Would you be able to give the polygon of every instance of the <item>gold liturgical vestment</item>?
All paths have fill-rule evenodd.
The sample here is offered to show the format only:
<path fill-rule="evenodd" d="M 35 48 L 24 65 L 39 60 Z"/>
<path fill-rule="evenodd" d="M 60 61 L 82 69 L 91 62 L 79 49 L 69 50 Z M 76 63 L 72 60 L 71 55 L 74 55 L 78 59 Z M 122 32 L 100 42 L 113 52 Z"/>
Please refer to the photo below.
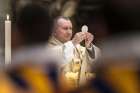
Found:
<path fill-rule="evenodd" d="M 75 45 L 77 46 L 74 46 L 73 50 L 69 52 L 74 52 L 73 53 L 73 57 L 68 60 L 63 60 L 66 61 L 67 61 L 62 71 L 63 71 L 66 78 L 69 81 L 75 80 L 74 85 L 77 86 L 81 85 L 86 83 L 90 78 L 95 76 L 95 74 L 91 72 L 91 67 L 94 63 L 96 59 L 97 60 L 100 55 L 100 49 L 94 45 L 91 45 L 93 46 L 89 49 L 86 49 L 86 48 L 80 45 Z M 68 46 L 64 46 L 66 45 L 62 43 L 54 37 L 51 37 L 49 41 L 48 46 L 53 48 L 54 46 L 56 51 L 57 52 L 61 55 L 65 56 L 66 55 L 65 51 L 65 47 L 66 47 Z M 70 53 L 68 52 L 67 52 L 68 55 Z"/>

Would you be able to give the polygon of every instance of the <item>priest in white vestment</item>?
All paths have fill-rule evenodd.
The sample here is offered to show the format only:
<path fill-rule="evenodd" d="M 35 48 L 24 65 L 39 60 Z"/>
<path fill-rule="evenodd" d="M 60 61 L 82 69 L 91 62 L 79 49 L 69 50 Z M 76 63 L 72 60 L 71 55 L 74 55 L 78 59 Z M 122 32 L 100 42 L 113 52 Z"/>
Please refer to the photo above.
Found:
<path fill-rule="evenodd" d="M 66 77 L 66 78 L 73 77 L 73 75 L 76 80 L 76 86 L 78 86 L 82 84 L 85 84 L 87 80 L 91 77 L 94 77 L 94 73 L 92 73 L 91 68 L 95 62 L 100 56 L 101 55 L 100 50 L 98 47 L 91 43 L 93 42 L 94 37 L 91 33 L 87 32 L 79 32 L 75 34 L 73 38 L 72 37 L 72 24 L 69 18 L 65 17 L 59 17 L 54 20 L 53 33 L 48 43 L 48 46 L 54 48 L 55 52 L 59 54 L 57 55 L 63 56 L 64 62 L 63 67 L 64 65 L 63 71 Z M 85 46 L 82 46 L 80 43 L 82 42 L 85 41 Z"/>

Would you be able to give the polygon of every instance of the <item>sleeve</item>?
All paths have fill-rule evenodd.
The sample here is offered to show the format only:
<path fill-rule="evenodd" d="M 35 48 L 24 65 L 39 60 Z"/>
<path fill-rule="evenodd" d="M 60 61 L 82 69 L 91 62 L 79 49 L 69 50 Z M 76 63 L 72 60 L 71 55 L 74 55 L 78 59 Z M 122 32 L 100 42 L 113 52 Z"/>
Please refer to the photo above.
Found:
<path fill-rule="evenodd" d="M 64 63 L 61 70 L 65 73 L 71 71 L 71 64 L 72 66 L 71 62 L 73 57 L 74 57 L 74 52 L 73 54 L 74 50 L 75 47 L 71 41 L 67 41 L 69 42 L 64 43 L 63 48 L 63 59 Z"/>
<path fill-rule="evenodd" d="M 87 48 L 88 58 L 89 62 L 91 62 L 95 61 L 101 57 L 101 50 L 96 46 L 92 44 L 93 45 L 89 48 Z"/>
<path fill-rule="evenodd" d="M 63 57 L 64 55 L 64 59 L 66 62 L 70 62 L 74 56 L 74 52 L 73 54 L 74 50 L 74 48 L 75 48 L 72 42 L 73 41 L 69 41 L 65 43 L 64 42 L 63 53 L 64 51 Z"/>

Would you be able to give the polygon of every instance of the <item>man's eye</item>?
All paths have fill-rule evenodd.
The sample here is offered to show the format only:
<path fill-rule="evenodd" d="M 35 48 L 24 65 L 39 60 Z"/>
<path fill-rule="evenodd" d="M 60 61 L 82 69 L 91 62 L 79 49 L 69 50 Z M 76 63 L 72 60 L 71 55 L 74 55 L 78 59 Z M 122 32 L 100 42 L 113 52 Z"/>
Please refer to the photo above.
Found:
<path fill-rule="evenodd" d="M 68 28 L 63 28 L 66 30 L 68 30 Z"/>

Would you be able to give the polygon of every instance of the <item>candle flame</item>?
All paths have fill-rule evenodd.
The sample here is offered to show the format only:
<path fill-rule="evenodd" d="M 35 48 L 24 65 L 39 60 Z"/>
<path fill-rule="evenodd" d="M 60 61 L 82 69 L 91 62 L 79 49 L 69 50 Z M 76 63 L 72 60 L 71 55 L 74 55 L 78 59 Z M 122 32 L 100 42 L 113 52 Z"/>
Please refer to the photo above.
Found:
<path fill-rule="evenodd" d="M 10 15 L 8 13 L 6 16 L 7 21 L 8 20 L 10 19 Z"/>

